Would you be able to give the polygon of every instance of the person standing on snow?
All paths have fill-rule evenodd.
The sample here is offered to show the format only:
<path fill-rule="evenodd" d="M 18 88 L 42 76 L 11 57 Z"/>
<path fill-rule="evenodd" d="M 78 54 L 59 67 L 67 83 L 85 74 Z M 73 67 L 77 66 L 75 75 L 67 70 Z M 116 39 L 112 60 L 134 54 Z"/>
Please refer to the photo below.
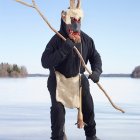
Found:
<path fill-rule="evenodd" d="M 48 89 L 50 93 L 52 106 L 51 107 L 51 131 L 52 129 L 51 138 L 53 140 L 64 140 L 64 135 L 65 135 L 64 131 L 65 117 L 65 107 L 70 106 L 74 107 L 73 103 L 75 99 L 77 102 L 77 98 L 76 98 L 72 98 L 71 102 L 68 104 L 69 96 L 67 87 L 68 83 L 63 83 L 61 80 L 58 82 L 57 76 L 64 77 L 67 79 L 74 78 L 80 74 L 82 90 L 82 106 L 83 120 L 86 124 L 84 127 L 86 138 L 86 140 L 100 140 L 96 136 L 96 124 L 94 116 L 94 106 L 92 97 L 90 93 L 89 82 L 87 78 L 84 73 L 85 71 L 84 67 L 82 67 L 80 60 L 73 48 L 74 46 L 78 49 L 82 56 L 86 64 L 90 62 L 92 73 L 89 77 L 94 83 L 98 83 L 102 70 L 102 63 L 101 58 L 95 47 L 93 39 L 81 30 L 81 21 L 83 17 L 83 14 L 80 3 L 80 0 L 78 0 L 77 7 L 74 0 L 70 0 L 70 8 L 66 11 L 62 11 L 61 16 L 61 24 L 59 32 L 66 38 L 66 43 L 56 34 L 51 38 L 44 51 L 41 58 L 42 66 L 45 68 L 49 69 L 50 72 L 47 85 Z M 62 92 L 62 87 L 59 87 L 61 81 L 63 84 L 63 93 L 67 97 L 65 97 L 59 96 L 59 88 Z M 72 90 L 69 94 L 75 94 Z M 72 81 L 71 85 L 75 85 Z M 75 97 L 75 95 L 72 95 L 72 97 Z"/>

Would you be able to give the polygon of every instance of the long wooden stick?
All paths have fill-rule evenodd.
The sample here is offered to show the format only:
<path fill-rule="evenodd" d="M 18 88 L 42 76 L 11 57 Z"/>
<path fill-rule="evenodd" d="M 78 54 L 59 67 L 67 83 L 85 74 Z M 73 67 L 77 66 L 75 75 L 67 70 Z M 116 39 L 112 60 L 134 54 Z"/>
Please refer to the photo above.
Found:
<path fill-rule="evenodd" d="M 62 38 L 62 40 L 66 41 L 66 38 L 65 38 L 56 30 L 52 27 L 46 18 L 41 12 L 37 6 L 34 0 L 32 0 L 32 5 L 27 3 L 20 0 L 15 0 L 15 1 L 20 3 L 28 7 L 34 8 L 39 14 L 47 24 L 50 28 L 51 29 L 61 38 Z M 111 99 L 106 92 L 99 83 L 96 83 L 98 86 L 103 92 L 108 99 L 112 106 L 116 109 L 122 112 L 123 113 L 125 113 L 125 111 L 118 107 L 113 103 Z M 74 46 L 74 49 L 78 55 L 81 61 L 83 66 L 89 74 L 90 76 L 92 73 L 87 67 L 85 63 L 83 58 L 77 48 Z"/>

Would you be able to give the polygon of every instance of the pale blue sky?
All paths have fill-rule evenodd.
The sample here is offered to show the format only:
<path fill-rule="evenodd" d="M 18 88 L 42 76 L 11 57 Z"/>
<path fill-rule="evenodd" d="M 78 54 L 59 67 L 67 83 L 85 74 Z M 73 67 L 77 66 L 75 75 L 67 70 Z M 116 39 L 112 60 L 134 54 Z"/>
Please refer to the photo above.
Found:
<path fill-rule="evenodd" d="M 102 58 L 103 66 L 103 73 L 131 73 L 135 66 L 140 65 L 140 0 L 83 0 L 82 5 L 84 12 L 84 18 L 82 24 L 82 30 L 94 39 L 96 47 Z M 35 10 L 24 6 L 17 3 L 12 0 L 0 0 L 0 62 L 7 62 L 11 64 L 15 63 L 19 65 L 23 65 L 26 66 L 29 73 L 47 73 L 48 71 L 42 68 L 40 59 L 46 45 L 54 33 L 50 30 L 46 24 L 37 13 Z M 61 11 L 66 9 L 69 5 L 69 0 L 36 0 L 36 2 L 48 20 L 55 29 L 59 30 L 60 24 L 60 17 Z M 27 2 L 31 3 L 31 0 L 24 0 Z"/>

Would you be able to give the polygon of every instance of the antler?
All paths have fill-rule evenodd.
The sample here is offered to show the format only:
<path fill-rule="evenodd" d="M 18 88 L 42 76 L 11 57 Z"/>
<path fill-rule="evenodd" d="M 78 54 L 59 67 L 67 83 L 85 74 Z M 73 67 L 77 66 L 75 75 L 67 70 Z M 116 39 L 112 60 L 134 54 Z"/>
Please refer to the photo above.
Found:
<path fill-rule="evenodd" d="M 15 0 L 15 1 L 20 3 L 24 5 L 35 9 L 47 24 L 61 39 L 62 37 L 62 40 L 66 41 L 66 39 L 57 31 L 53 28 L 45 17 L 41 12 L 37 6 L 34 0 L 32 0 L 32 5 L 27 3 L 20 0 Z M 112 106 L 116 109 L 122 112 L 123 114 L 124 112 L 124 111 L 118 107 L 113 103 L 111 99 L 106 92 L 99 83 L 96 83 L 98 86 L 103 92 L 108 99 Z M 74 46 L 74 50 L 75 50 L 82 63 L 83 67 L 86 69 L 90 76 L 92 73 L 87 67 L 85 63 L 83 58 L 77 48 Z M 78 0 L 77 7 L 80 7 L 80 0 Z M 74 0 L 71 0 L 71 3 L 73 1 L 74 3 Z"/>

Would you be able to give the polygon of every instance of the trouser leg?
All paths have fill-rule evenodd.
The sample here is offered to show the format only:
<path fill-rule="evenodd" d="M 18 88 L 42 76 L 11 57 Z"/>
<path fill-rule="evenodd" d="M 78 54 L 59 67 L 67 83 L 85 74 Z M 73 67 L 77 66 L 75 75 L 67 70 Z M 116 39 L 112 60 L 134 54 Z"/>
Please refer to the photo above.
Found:
<path fill-rule="evenodd" d="M 82 105 L 83 119 L 84 121 L 87 125 L 84 127 L 85 133 L 86 136 L 91 137 L 95 135 L 96 135 L 96 123 L 94 119 L 95 118 L 94 111 L 94 106 L 92 97 L 90 93 L 89 84 L 89 82 L 85 75 L 82 75 L 81 79 L 82 85 Z"/>
<path fill-rule="evenodd" d="M 50 116 L 51 114 L 51 131 L 52 129 L 51 138 L 53 140 L 65 140 L 63 139 L 64 135 L 64 131 L 65 115 L 65 109 L 62 103 L 56 101 L 56 81 L 55 77 L 51 77 L 50 79 L 49 77 L 48 84 L 48 89 L 50 93 L 52 106 L 51 107 Z"/>
<path fill-rule="evenodd" d="M 52 135 L 51 139 L 54 140 L 63 140 L 64 135 L 64 131 L 63 128 L 64 130 L 65 116 L 65 111 L 64 107 L 61 103 L 57 102 L 57 104 L 56 102 L 54 106 L 54 103 L 51 108 L 51 128 L 52 132 L 51 136 Z"/>

